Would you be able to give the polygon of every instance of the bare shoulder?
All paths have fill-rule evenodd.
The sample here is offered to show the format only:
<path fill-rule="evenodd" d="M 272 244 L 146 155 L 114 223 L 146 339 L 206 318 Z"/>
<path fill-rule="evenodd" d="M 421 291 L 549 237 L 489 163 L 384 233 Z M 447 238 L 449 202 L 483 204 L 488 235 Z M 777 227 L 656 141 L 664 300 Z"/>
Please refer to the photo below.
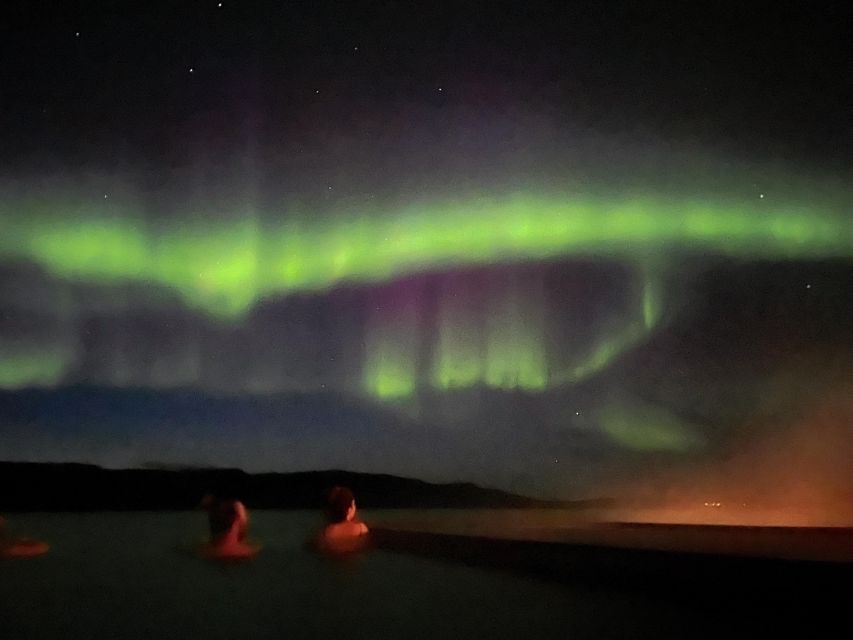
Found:
<path fill-rule="evenodd" d="M 359 525 L 358 531 L 359 535 L 363 535 L 368 533 L 370 531 L 365 523 L 361 522 Z"/>
<path fill-rule="evenodd" d="M 252 559 L 261 549 L 261 545 L 257 544 L 243 543 L 225 546 L 218 546 L 207 543 L 198 548 L 198 554 L 205 559 L 225 561 L 240 560 Z"/>

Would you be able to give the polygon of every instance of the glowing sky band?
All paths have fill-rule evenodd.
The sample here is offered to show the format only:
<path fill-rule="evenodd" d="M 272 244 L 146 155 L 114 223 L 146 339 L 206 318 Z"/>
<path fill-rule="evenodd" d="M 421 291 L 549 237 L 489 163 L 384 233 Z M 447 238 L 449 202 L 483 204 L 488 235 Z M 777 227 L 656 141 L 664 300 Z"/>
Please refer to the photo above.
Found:
<path fill-rule="evenodd" d="M 150 223 L 142 211 L 115 210 L 104 204 L 98 214 L 59 204 L 4 203 L 8 212 L 0 245 L 0 258 L 29 259 L 60 278 L 104 283 L 134 281 L 157 284 L 177 291 L 190 306 L 220 318 L 241 317 L 261 298 L 299 291 L 320 291 L 344 282 L 384 282 L 409 273 L 459 266 L 577 256 L 596 256 L 631 260 L 671 250 L 747 257 L 787 259 L 853 256 L 853 223 L 839 212 L 788 207 L 765 200 L 719 203 L 647 197 L 616 199 L 577 196 L 547 197 L 521 193 L 504 197 L 414 204 L 396 211 L 347 211 L 313 220 L 297 218 L 236 211 L 229 222 L 180 217 L 181 222 Z"/>

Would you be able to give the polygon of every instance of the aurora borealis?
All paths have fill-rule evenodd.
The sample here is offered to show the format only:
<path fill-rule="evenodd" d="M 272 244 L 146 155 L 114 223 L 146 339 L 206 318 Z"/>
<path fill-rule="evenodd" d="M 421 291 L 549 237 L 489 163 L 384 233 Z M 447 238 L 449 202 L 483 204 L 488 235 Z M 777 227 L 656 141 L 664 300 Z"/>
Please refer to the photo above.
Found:
<path fill-rule="evenodd" d="M 594 256 L 616 259 L 635 259 L 676 249 L 739 257 L 796 258 L 850 257 L 853 252 L 853 229 L 844 208 L 825 209 L 816 203 L 809 212 L 780 204 L 696 201 L 674 198 L 615 199 L 574 197 L 570 194 L 548 198 L 512 193 L 504 198 L 487 197 L 409 206 L 397 211 L 351 211 L 325 224 L 288 221 L 288 211 L 276 212 L 268 218 L 286 221 L 264 224 L 256 213 L 238 214 L 232 222 L 208 223 L 190 220 L 159 231 L 150 230 L 145 216 L 102 205 L 102 216 L 86 216 L 84 205 L 4 202 L 7 220 L 23 220 L 7 227 L 1 253 L 5 259 L 30 260 L 57 277 L 102 282 L 142 281 L 178 290 L 188 305 L 220 317 L 240 316 L 262 297 L 305 291 L 315 291 L 350 282 L 380 282 L 425 270 L 513 261 Z"/>
<path fill-rule="evenodd" d="M 10 214 L 1 256 L 8 261 L 28 261 L 61 282 L 86 282 L 104 286 L 139 283 L 177 292 L 186 307 L 224 323 L 238 323 L 263 299 L 355 285 L 382 285 L 413 274 L 522 263 L 588 258 L 630 264 L 642 292 L 623 321 L 564 367 L 549 366 L 545 345 L 541 282 L 523 282 L 512 273 L 484 282 L 446 275 L 442 288 L 427 378 L 436 389 L 451 389 L 485 385 L 492 388 L 540 391 L 553 384 L 576 383 L 604 368 L 610 361 L 655 330 L 665 304 L 665 285 L 658 280 L 672 254 L 696 253 L 738 258 L 795 259 L 848 257 L 853 251 L 853 230 L 841 210 L 807 214 L 758 200 L 758 204 L 698 205 L 659 198 L 633 201 L 581 199 L 575 203 L 515 194 L 504 199 L 484 198 L 403 208 L 399 213 L 331 215 L 309 227 L 281 216 L 239 216 L 227 222 L 166 224 L 159 230 L 144 217 L 104 206 L 100 217 L 68 215 L 60 204 L 29 207 L 6 201 Z M 416 290 L 372 318 L 366 358 L 362 368 L 363 389 L 379 399 L 410 397 L 418 383 L 417 344 L 423 337 L 421 301 Z M 53 383 L 62 375 L 63 357 L 40 358 L 30 353 L 18 355 L 6 373 L 6 387 Z M 39 211 L 57 212 L 40 218 Z"/>
<path fill-rule="evenodd" d="M 315 8 L 206 7 L 193 16 L 179 8 L 137 28 L 134 17 L 67 8 L 14 41 L 15 55 L 3 66 L 0 132 L 0 458 L 93 461 L 117 467 L 151 462 L 234 465 L 257 471 L 341 467 L 483 483 L 543 495 L 576 495 L 619 478 L 726 455 L 752 430 L 773 433 L 851 380 L 849 291 L 853 246 L 853 190 L 848 186 L 851 95 L 815 68 L 848 55 L 844 35 L 816 23 L 809 63 L 787 51 L 811 23 L 804 15 L 777 25 L 788 45 L 767 34 L 742 42 L 726 27 L 733 16 L 674 17 L 678 30 L 657 15 L 620 6 L 609 17 L 584 4 L 523 17 L 481 6 L 452 15 L 440 7 L 347 9 L 323 1 Z M 780 393 L 778 380 L 796 380 Z"/>

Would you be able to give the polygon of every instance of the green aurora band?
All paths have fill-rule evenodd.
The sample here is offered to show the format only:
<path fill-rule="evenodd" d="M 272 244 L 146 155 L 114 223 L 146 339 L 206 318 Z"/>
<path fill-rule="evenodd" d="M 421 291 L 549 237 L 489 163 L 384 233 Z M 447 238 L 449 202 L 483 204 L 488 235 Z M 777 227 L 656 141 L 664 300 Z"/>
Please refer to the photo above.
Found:
<path fill-rule="evenodd" d="M 59 383 L 66 372 L 66 368 L 71 358 L 71 354 L 58 349 L 52 351 L 36 349 L 26 353 L 8 353 L 0 355 L 0 389 L 18 389 L 35 385 L 46 386 L 51 386 Z"/>
<path fill-rule="evenodd" d="M 368 324 L 365 346 L 365 361 L 362 368 L 362 388 L 369 395 L 382 400 L 399 400 L 409 398 L 416 392 L 418 370 L 417 372 L 418 347 L 421 343 L 422 333 L 419 320 L 418 294 L 421 290 L 415 290 L 415 295 L 392 307 L 384 309 L 384 313 L 374 310 Z"/>
<path fill-rule="evenodd" d="M 485 197 L 417 203 L 395 210 L 348 210 L 323 216 L 279 215 L 248 209 L 225 220 L 183 216 L 155 222 L 143 209 L 124 209 L 106 200 L 95 209 L 46 202 L 1 200 L 0 261 L 29 260 L 59 279 L 104 284 L 149 283 L 177 292 L 189 307 L 225 322 L 241 320 L 260 299 L 297 292 L 326 290 L 339 284 L 387 282 L 416 272 L 521 261 L 593 257 L 636 263 L 643 288 L 638 310 L 620 329 L 602 338 L 561 370 L 551 370 L 544 349 L 544 320 L 516 282 L 493 297 L 485 315 L 470 312 L 446 296 L 440 306 L 436 335 L 426 378 L 438 390 L 480 386 L 536 392 L 555 385 L 576 383 L 606 368 L 613 360 L 653 332 L 662 319 L 664 301 L 660 275 L 670 252 L 710 254 L 747 258 L 797 259 L 853 256 L 853 224 L 835 204 L 820 212 L 814 207 L 772 205 L 766 200 L 713 202 L 648 196 L 619 198 L 584 195 L 543 196 L 519 192 L 502 198 Z M 419 382 L 418 345 L 424 343 L 416 306 L 408 306 L 392 320 L 376 320 L 368 338 L 361 387 L 370 396 L 386 400 L 405 399 L 415 394 Z M 74 354 L 46 358 L 27 355 L 5 360 L 0 370 L 0 387 L 56 383 Z"/>
<path fill-rule="evenodd" d="M 522 282 L 510 275 L 508 281 L 495 281 L 485 288 L 462 278 L 446 277 L 440 299 L 436 336 L 430 350 L 429 383 L 433 388 L 448 391 L 481 386 L 508 391 L 539 392 L 556 385 L 577 383 L 603 370 L 624 352 L 646 338 L 660 325 L 664 309 L 661 294 L 661 270 L 642 262 L 636 270 L 642 275 L 638 312 L 591 346 L 589 352 L 576 354 L 569 368 L 556 368 L 545 349 L 544 291 L 536 289 L 532 282 Z M 370 395 L 386 401 L 408 400 L 417 392 L 419 347 L 423 340 L 419 307 L 409 299 L 403 308 L 385 308 L 385 314 L 372 319 L 366 344 L 367 359 L 363 373 L 363 388 Z"/>
<path fill-rule="evenodd" d="M 819 213 L 812 209 L 771 205 L 766 201 L 715 204 L 682 199 L 645 197 L 617 199 L 588 196 L 545 197 L 522 193 L 501 197 L 414 204 L 396 211 L 347 211 L 310 222 L 303 216 L 273 222 L 251 210 L 226 221 L 181 218 L 157 224 L 147 222 L 143 212 L 125 211 L 102 205 L 97 213 L 87 213 L 82 205 L 68 207 L 45 203 L 4 204 L 0 259 L 30 260 L 59 278 L 105 283 L 137 280 L 175 289 L 191 307 L 223 319 L 241 317 L 261 298 L 301 291 L 320 291 L 344 282 L 379 282 L 426 270 L 524 260 L 590 256 L 630 260 L 670 249 L 741 257 L 786 259 L 853 256 L 853 223 L 838 211 Z"/>
<path fill-rule="evenodd" d="M 617 403 L 607 405 L 598 412 L 597 418 L 603 432 L 615 442 L 625 448 L 640 451 L 686 452 L 704 446 L 704 439 L 697 434 L 702 433 L 693 425 L 684 422 L 661 407 L 635 403 L 627 404 Z"/>
<path fill-rule="evenodd" d="M 519 281 L 511 277 L 509 281 L 491 287 L 487 297 L 487 303 L 478 312 L 471 312 L 467 306 L 468 301 L 485 292 L 470 290 L 460 296 L 459 285 L 444 293 L 440 312 L 438 336 L 432 364 L 432 385 L 441 389 L 465 388 L 480 385 L 507 390 L 542 391 L 548 386 L 548 370 L 544 347 L 544 321 L 538 315 L 543 307 L 539 295 L 528 288 L 522 291 Z"/>
<path fill-rule="evenodd" d="M 592 376 L 608 367 L 614 360 L 648 336 L 657 329 L 663 317 L 664 307 L 662 284 L 664 271 L 657 260 L 653 262 L 646 261 L 639 263 L 637 270 L 641 277 L 642 286 L 640 308 L 642 313 L 630 318 L 619 329 L 593 344 L 591 350 L 566 369 L 554 373 L 549 381 L 555 385 L 574 384 Z"/>

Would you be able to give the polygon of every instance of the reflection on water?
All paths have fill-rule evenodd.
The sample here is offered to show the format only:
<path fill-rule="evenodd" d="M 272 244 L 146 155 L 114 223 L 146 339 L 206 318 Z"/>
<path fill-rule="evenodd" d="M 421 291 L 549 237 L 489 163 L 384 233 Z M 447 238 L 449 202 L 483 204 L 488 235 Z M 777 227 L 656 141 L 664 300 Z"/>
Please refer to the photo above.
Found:
<path fill-rule="evenodd" d="M 259 511 L 252 513 L 252 536 L 265 544 L 257 560 L 245 564 L 224 566 L 206 562 L 176 550 L 206 536 L 206 522 L 203 513 L 14 514 L 15 532 L 49 540 L 53 551 L 43 558 L 0 563 L 0 621 L 4 638 L 252 638 L 354 637 L 359 638 L 578 638 L 640 636 L 681 636 L 700 622 L 675 607 L 637 595 L 625 595 L 558 586 L 500 573 L 378 551 L 343 566 L 304 551 L 304 541 L 320 523 L 320 513 Z M 386 513 L 365 514 L 365 520 L 387 517 Z M 439 518 L 442 512 L 428 512 L 426 517 Z"/>

